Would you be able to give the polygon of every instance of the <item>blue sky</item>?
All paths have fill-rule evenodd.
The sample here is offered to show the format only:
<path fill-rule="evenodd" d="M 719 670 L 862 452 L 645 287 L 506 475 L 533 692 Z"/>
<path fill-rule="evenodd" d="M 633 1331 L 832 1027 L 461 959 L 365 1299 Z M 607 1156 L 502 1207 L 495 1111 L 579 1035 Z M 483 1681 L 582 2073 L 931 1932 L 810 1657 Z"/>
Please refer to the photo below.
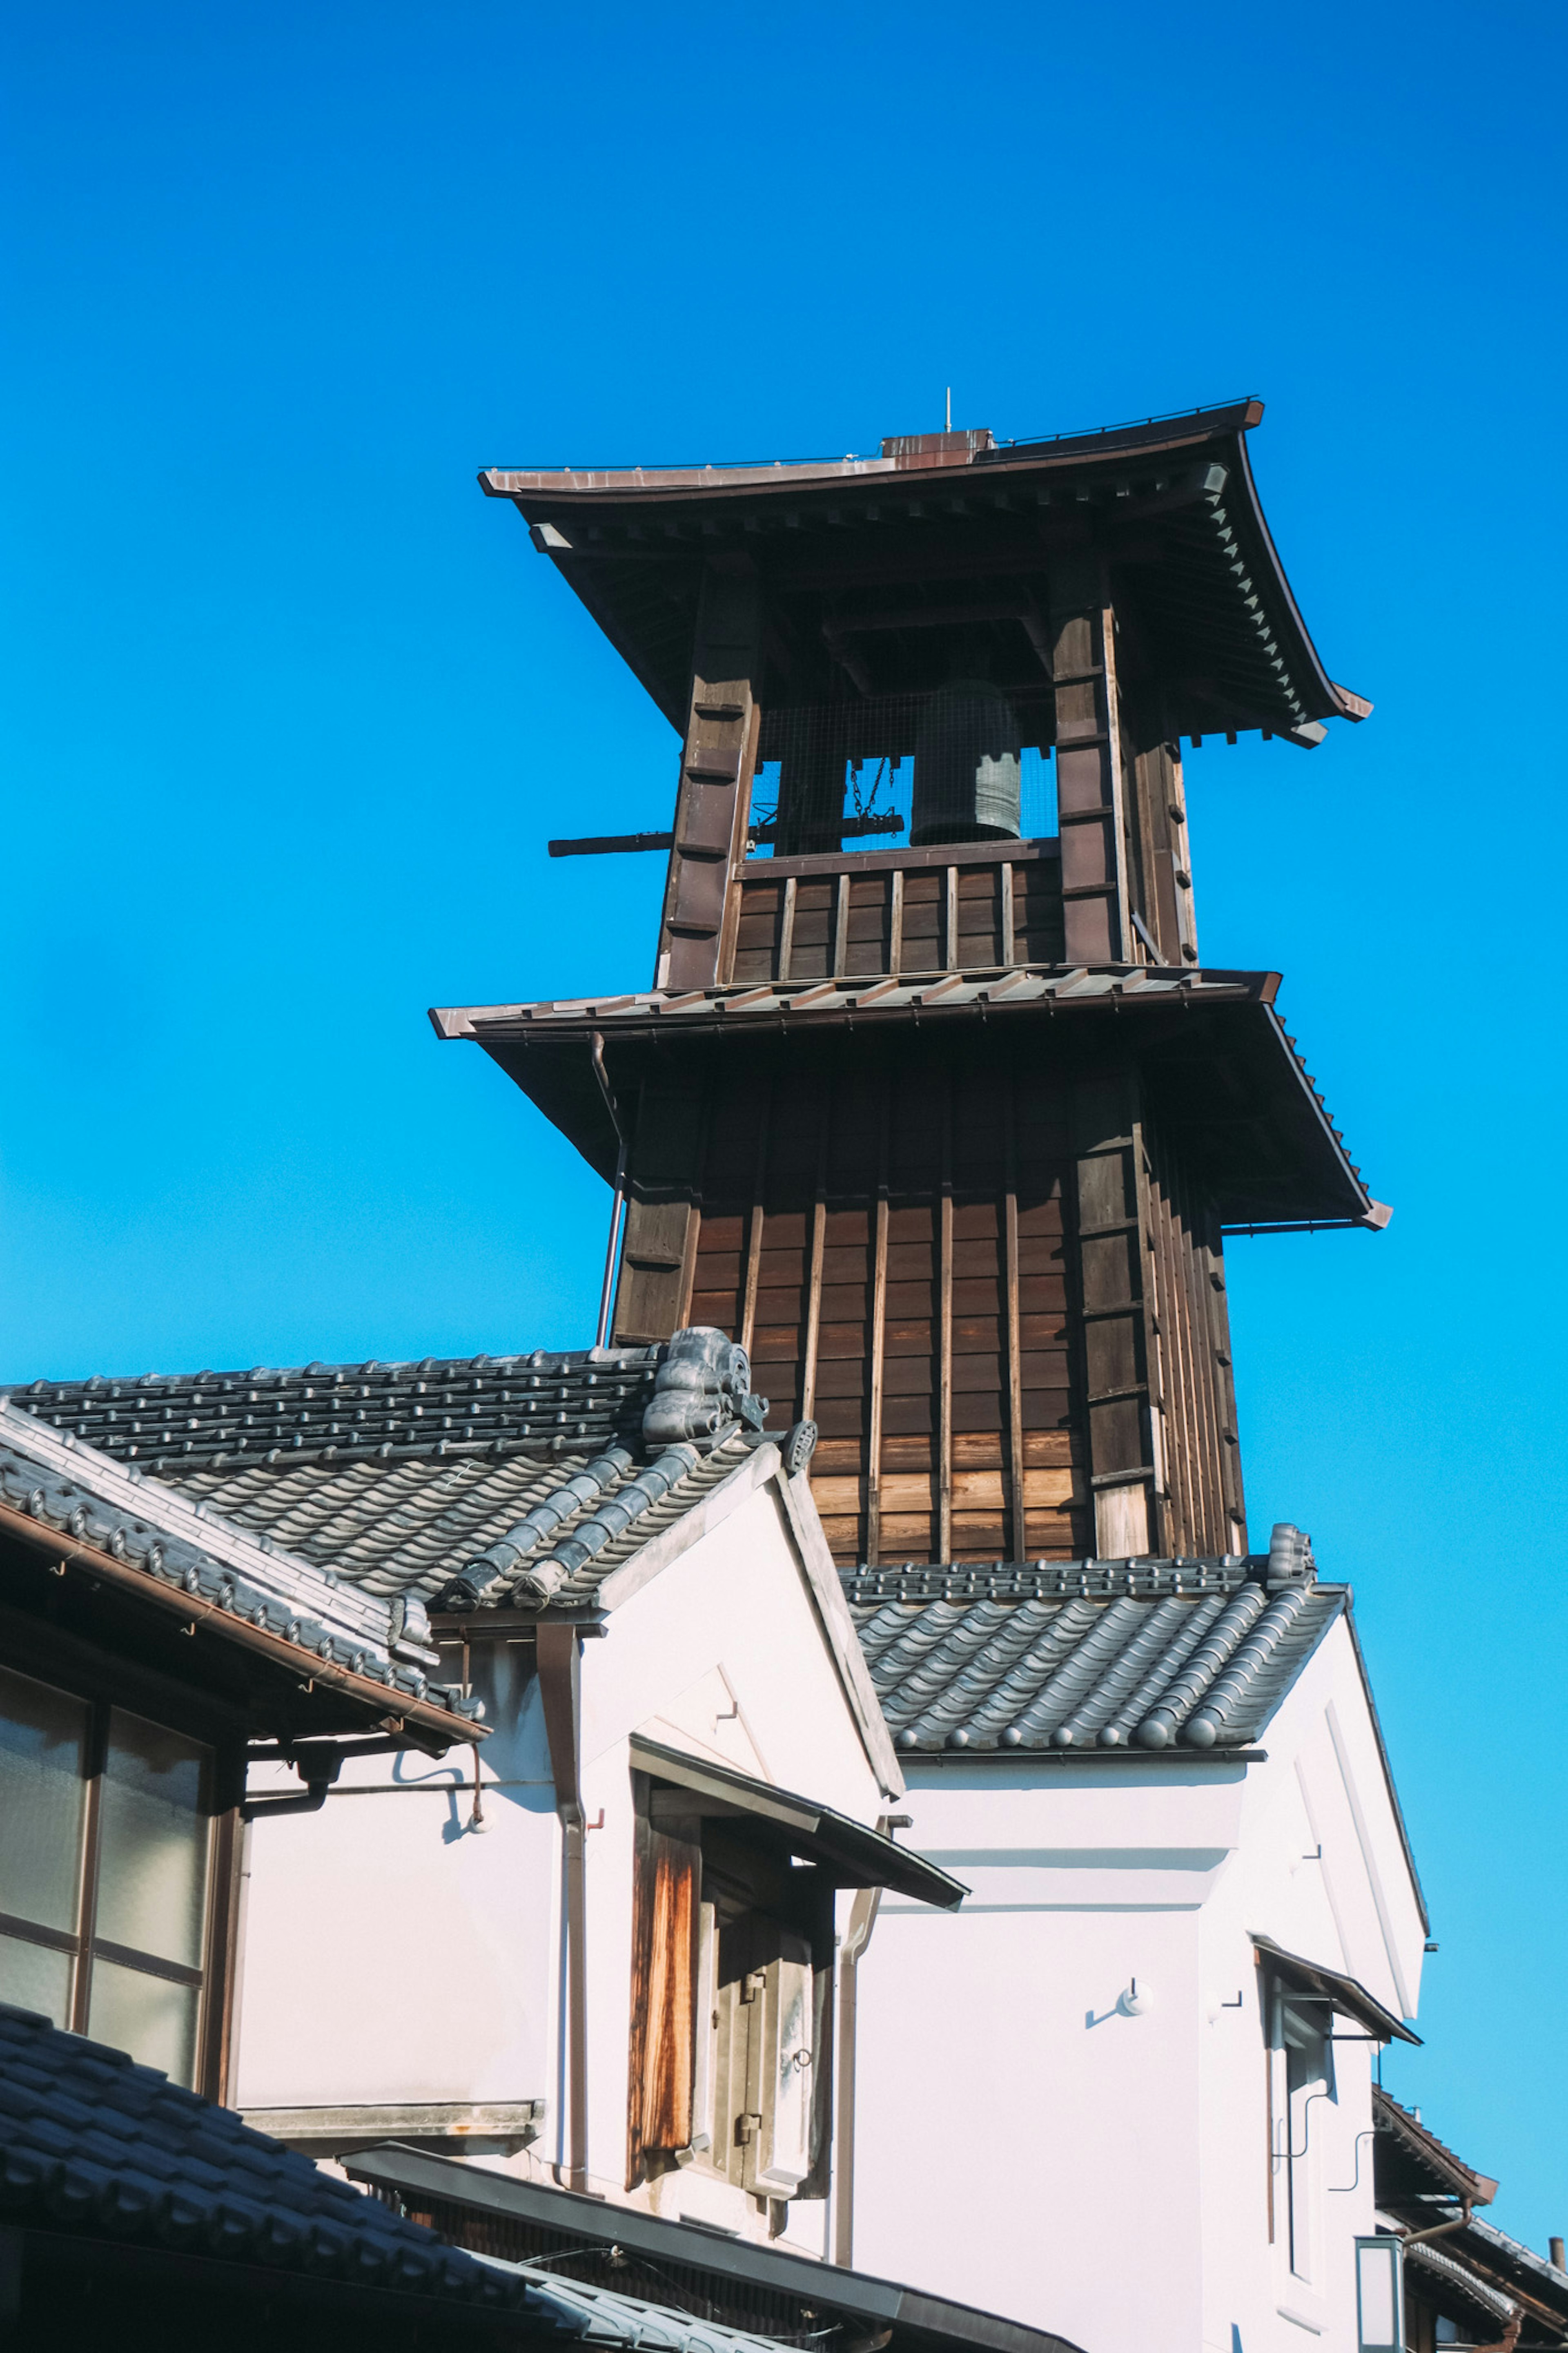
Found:
<path fill-rule="evenodd" d="M 1568 2226 L 1568 2062 L 1554 2010 L 1565 1943 L 1563 1061 L 1563 16 L 1545 6 L 1032 6 L 526 7 L 396 0 L 110 7 L 62 0 L 9 20 L 6 818 L 4 1377 L 504 1350 L 591 1337 L 605 1192 L 477 1051 L 434 1042 L 424 1008 L 647 983 L 659 861 L 546 862 L 548 834 L 665 822 L 675 744 L 509 511 L 479 497 L 479 465 L 834 456 L 942 419 L 1026 436 L 1255 392 L 1268 404 L 1252 454 L 1277 539 L 1331 672 L 1376 702 L 1374 720 L 1306 756 L 1280 744 L 1205 746 L 1187 777 L 1205 958 L 1284 973 L 1283 1008 L 1394 1225 L 1386 1232 L 1234 1244 L 1231 1283 L 1254 1535 L 1287 1515 L 1312 1529 L 1324 1574 L 1349 1578 L 1442 1951 L 1427 1967 L 1421 2051 L 1389 2062 L 1388 2081 L 1503 2189 L 1495 2219 L 1537 2244 Z"/>

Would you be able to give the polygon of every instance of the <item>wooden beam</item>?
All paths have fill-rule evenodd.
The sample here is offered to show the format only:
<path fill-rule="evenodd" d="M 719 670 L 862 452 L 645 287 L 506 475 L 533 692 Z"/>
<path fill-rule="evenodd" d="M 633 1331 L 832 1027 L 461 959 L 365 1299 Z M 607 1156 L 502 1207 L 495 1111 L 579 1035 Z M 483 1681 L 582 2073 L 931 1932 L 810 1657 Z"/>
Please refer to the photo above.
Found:
<path fill-rule="evenodd" d="M 886 1342 L 889 1202 L 889 1167 L 891 1085 L 885 1073 L 879 1093 L 877 1187 L 874 1208 L 870 1374 L 868 1404 L 868 1458 L 867 1559 L 874 1567 L 880 1559 L 880 1514 L 881 1451 Z"/>
<path fill-rule="evenodd" d="M 1005 1141 L 1004 1265 L 1006 1309 L 1007 1384 L 1007 1461 L 1010 1545 L 1014 1559 L 1027 1557 L 1025 1465 L 1022 1419 L 1022 1369 L 1016 1141 L 1016 1074 L 1011 1064 L 1004 1070 Z"/>
<path fill-rule="evenodd" d="M 942 1071 L 942 1149 L 939 1245 L 939 1298 L 940 1349 L 937 1483 L 938 1560 L 944 1563 L 950 1558 L 952 1539 L 953 1330 L 952 1326 L 953 1251 L 952 1145 L 952 1089 L 951 1067 Z"/>
<path fill-rule="evenodd" d="M 747 1252 L 741 1329 L 738 1341 L 750 1356 L 752 1351 L 759 1284 L 765 1211 L 764 1205 L 773 1091 L 771 1082 L 763 1097 L 758 1128 L 751 1203 L 748 1217 Z"/>
<path fill-rule="evenodd" d="M 814 1420 L 821 1314 L 826 1229 L 826 1193 L 833 1100 L 830 1082 L 821 1100 L 817 1160 L 810 1234 L 805 1328 L 801 1395 L 801 1419 Z"/>
<path fill-rule="evenodd" d="M 691 679 L 671 852 L 660 931 L 655 987 L 681 990 L 710 985 L 717 979 L 738 834 L 747 810 L 756 733 L 752 722 L 755 681 L 760 669 L 761 590 L 748 560 L 731 557 L 724 570 L 710 563 L 705 573 L 693 648 Z"/>

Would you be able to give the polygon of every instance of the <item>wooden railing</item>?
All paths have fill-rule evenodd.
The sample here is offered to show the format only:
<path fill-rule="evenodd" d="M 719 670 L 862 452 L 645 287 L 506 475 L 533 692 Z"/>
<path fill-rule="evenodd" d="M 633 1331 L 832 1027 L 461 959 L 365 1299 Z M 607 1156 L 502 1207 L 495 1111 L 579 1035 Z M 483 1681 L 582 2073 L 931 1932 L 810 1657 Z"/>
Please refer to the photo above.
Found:
<path fill-rule="evenodd" d="M 1061 963 L 1065 956 L 1059 840 L 1054 838 L 1026 842 L 997 841 L 874 852 L 845 852 L 746 860 L 731 877 L 721 977 L 735 981 L 792 980 L 1000 968 L 1021 963 Z"/>

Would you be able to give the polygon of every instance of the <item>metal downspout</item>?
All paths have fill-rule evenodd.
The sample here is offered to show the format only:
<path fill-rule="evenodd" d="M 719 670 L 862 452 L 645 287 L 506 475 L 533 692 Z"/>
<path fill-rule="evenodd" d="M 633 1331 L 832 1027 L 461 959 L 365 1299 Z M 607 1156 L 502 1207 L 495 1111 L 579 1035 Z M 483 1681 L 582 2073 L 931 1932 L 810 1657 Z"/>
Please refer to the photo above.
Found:
<path fill-rule="evenodd" d="M 858 2017 L 858 1971 L 873 1930 L 882 1894 L 881 1888 L 858 1889 L 852 1904 L 849 1921 L 840 1950 L 836 2137 L 837 2158 L 835 2178 L 832 2262 L 847 2269 L 852 2263 L 854 2206 L 854 2153 L 856 2110 L 856 2056 Z"/>
<path fill-rule="evenodd" d="M 578 1628 L 569 1624 L 541 1624 L 536 1636 L 537 1665 L 558 1818 L 563 1829 L 566 1951 L 566 2126 L 563 2164 L 556 2168 L 559 2185 L 576 2191 L 587 2189 L 587 2039 L 585 1926 L 585 1827 L 581 1791 L 581 1646 Z"/>
<path fill-rule="evenodd" d="M 623 1214 L 627 1149 L 616 1100 L 609 1084 L 604 1059 L 602 1033 L 595 1031 L 592 1038 L 592 1061 L 595 1076 L 617 1140 L 617 1155 L 610 1224 L 595 1346 L 601 1349 L 606 1345 L 609 1328 L 617 1245 Z"/>
<path fill-rule="evenodd" d="M 1472 2201 L 1467 2198 L 1462 2202 L 1462 2212 L 1458 2219 L 1427 2229 L 1403 2233 L 1399 2242 L 1403 2246 L 1426 2242 L 1468 2227 L 1472 2218 Z"/>

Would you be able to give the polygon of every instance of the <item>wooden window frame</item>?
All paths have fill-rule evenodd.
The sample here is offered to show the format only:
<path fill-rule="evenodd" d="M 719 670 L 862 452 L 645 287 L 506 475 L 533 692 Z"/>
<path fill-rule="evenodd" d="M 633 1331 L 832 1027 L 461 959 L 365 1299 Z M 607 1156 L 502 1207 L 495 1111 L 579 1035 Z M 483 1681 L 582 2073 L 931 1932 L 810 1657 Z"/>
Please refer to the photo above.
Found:
<path fill-rule="evenodd" d="M 634 1769 L 634 1895 L 627 2111 L 627 2189 L 633 2189 L 674 2168 L 694 2164 L 774 2206 L 827 2198 L 831 2183 L 836 1896 L 816 1870 L 802 1871 L 790 1914 L 763 1905 L 757 1914 L 808 1946 L 811 1957 L 814 2076 L 809 2170 L 787 2197 L 737 2181 L 726 2139 L 736 2119 L 719 2111 L 716 2055 L 699 2009 L 716 1960 L 720 1926 L 703 1893 L 703 1825 L 714 1810 L 646 1772 Z M 722 1815 L 722 1833 L 745 1842 L 745 1816 L 738 1810 Z M 698 2112 L 706 2092 L 715 2109 L 710 2120 Z M 707 2148 L 694 2146 L 694 2135 L 708 2134 Z M 665 1801 L 655 1819 L 654 1793 Z"/>
<path fill-rule="evenodd" d="M 83 1704 L 87 1712 L 84 1803 L 78 1870 L 75 1930 L 58 1930 L 0 1910 L 0 1933 L 67 1956 L 72 1963 L 68 2029 L 87 2037 L 94 1963 L 100 1959 L 194 1990 L 198 1997 L 192 2090 L 221 2105 L 227 2097 L 236 1978 L 243 1833 L 237 1805 L 221 1803 L 243 1768 L 243 1748 L 205 1725 L 198 1725 L 135 1689 L 116 1689 L 111 1679 L 72 1677 L 44 1659 L 8 1656 L 5 1662 L 13 1673 Z M 201 1966 L 188 1966 L 98 1936 L 96 1928 L 101 1856 L 102 1790 L 111 1715 L 116 1709 L 200 1746 L 207 1752 L 200 1811 L 207 1825 Z"/>

